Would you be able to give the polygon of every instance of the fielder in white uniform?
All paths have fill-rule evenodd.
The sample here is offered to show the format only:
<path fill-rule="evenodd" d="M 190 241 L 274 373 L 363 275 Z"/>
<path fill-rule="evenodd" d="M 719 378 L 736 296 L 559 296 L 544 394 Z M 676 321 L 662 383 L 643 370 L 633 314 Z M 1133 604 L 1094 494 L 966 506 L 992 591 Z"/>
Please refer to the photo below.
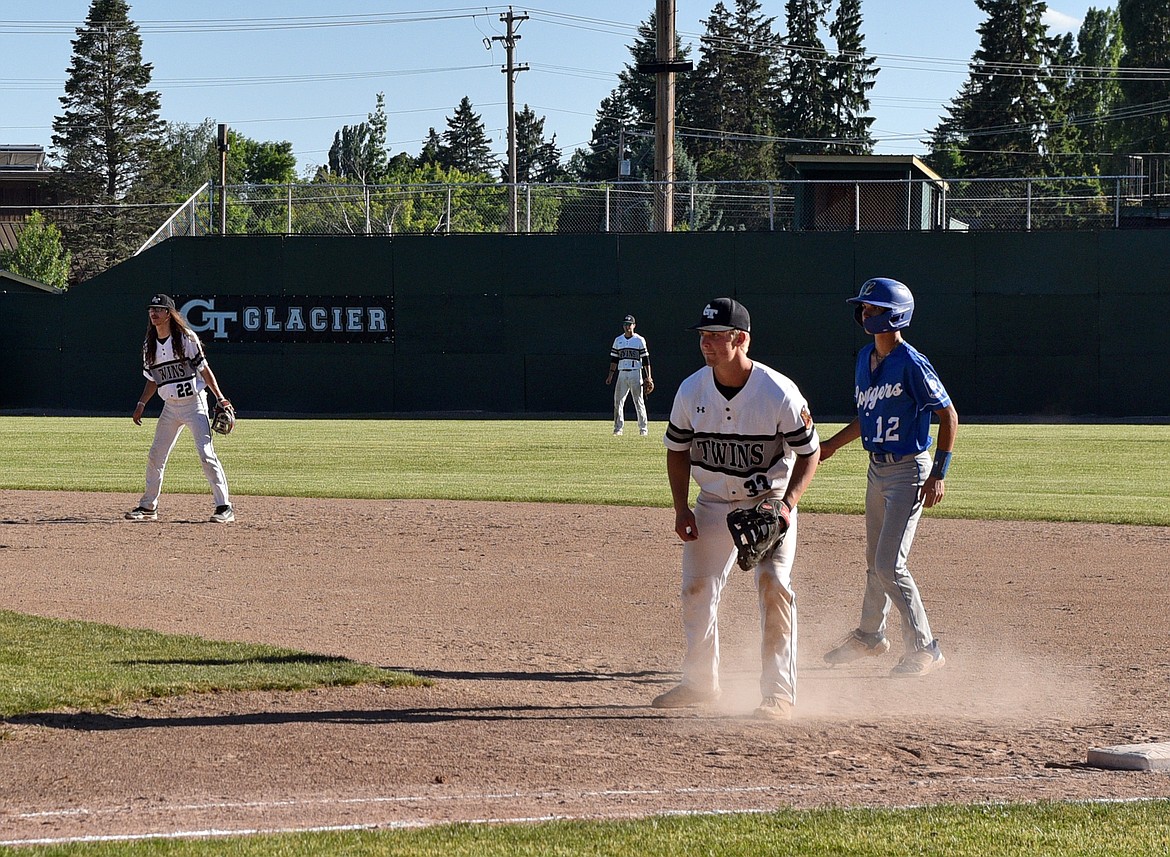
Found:
<path fill-rule="evenodd" d="M 626 315 L 623 321 L 623 333 L 616 338 L 611 348 L 609 372 L 606 379 L 606 385 L 616 382 L 614 393 L 614 436 L 623 435 L 625 399 L 632 396 L 641 437 L 648 435 L 648 424 L 643 389 L 647 395 L 654 390 L 646 338 L 634 332 L 636 321 L 634 315 Z"/>
<path fill-rule="evenodd" d="M 140 426 L 147 401 L 157 392 L 164 402 L 148 457 L 146 473 L 146 489 L 137 507 L 126 514 L 128 520 L 157 520 L 157 509 L 166 463 L 184 426 L 190 430 L 215 502 L 210 522 L 227 523 L 235 520 L 225 474 L 213 446 L 205 389 L 209 389 L 221 402 L 226 400 L 204 355 L 201 342 L 167 294 L 157 294 L 150 299 L 148 310 L 150 323 L 143 345 L 143 373 L 147 380 L 132 417 L 135 424 Z"/>
<path fill-rule="evenodd" d="M 683 381 L 675 397 L 665 439 L 668 475 L 675 513 L 675 531 L 683 543 L 681 603 L 687 645 L 681 684 L 653 699 L 654 708 L 675 708 L 714 702 L 720 696 L 718 614 L 721 593 L 736 562 L 737 552 L 725 519 L 732 509 L 754 506 L 767 497 L 778 498 L 788 507 L 790 522 L 784 541 L 753 570 L 761 623 L 762 674 L 759 685 L 763 699 L 754 716 L 769 720 L 789 720 L 795 702 L 797 625 L 795 597 L 790 580 L 797 544 L 797 504 L 813 477 L 819 458 L 819 439 L 806 400 L 793 381 L 769 367 L 749 359 L 750 319 L 746 308 L 729 297 L 710 301 L 695 329 L 700 332 L 700 346 L 706 366 Z M 688 498 L 692 476 L 700 489 L 693 511 Z"/>

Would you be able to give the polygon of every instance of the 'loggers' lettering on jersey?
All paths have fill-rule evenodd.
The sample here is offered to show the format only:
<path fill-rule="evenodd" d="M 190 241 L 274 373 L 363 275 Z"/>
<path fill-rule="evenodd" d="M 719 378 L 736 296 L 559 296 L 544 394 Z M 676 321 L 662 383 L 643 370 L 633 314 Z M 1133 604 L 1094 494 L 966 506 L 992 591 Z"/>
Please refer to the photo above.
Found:
<path fill-rule="evenodd" d="M 893 384 L 888 383 L 871 387 L 863 391 L 855 387 L 856 400 L 858 408 L 873 409 L 879 400 L 900 397 L 904 393 L 902 384 L 900 382 Z"/>

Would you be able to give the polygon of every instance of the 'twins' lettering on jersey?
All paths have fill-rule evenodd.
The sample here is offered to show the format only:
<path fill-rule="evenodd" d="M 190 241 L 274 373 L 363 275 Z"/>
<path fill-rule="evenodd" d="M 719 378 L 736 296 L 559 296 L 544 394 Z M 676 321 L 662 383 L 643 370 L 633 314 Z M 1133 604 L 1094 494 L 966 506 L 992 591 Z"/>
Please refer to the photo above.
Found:
<path fill-rule="evenodd" d="M 682 382 L 675 399 L 665 439 L 668 450 L 690 452 L 692 476 L 705 495 L 728 501 L 751 499 L 786 487 L 795 456 L 814 453 L 819 447 L 819 439 L 807 403 L 793 381 L 757 361 L 745 386 L 729 400 L 715 387 L 713 371 L 706 366 Z"/>
<path fill-rule="evenodd" d="M 206 384 L 200 372 L 207 363 L 200 343 L 185 336 L 183 340 L 183 357 L 177 357 L 174 348 L 175 333 L 166 339 L 159 341 L 157 351 L 153 363 L 149 363 L 145 354 L 143 375 L 157 384 L 158 393 L 163 400 L 173 401 L 195 396 L 205 388 Z"/>

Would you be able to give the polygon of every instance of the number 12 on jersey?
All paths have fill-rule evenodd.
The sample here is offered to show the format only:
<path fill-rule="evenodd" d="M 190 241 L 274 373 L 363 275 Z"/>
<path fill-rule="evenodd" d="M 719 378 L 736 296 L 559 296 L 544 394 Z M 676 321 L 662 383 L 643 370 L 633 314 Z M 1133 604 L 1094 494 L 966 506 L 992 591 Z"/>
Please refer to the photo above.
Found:
<path fill-rule="evenodd" d="M 896 416 L 892 416 L 885 418 L 878 416 L 876 423 L 875 435 L 871 442 L 878 443 L 895 442 L 899 440 L 900 417 Z M 883 432 L 883 422 L 886 424 Z"/>

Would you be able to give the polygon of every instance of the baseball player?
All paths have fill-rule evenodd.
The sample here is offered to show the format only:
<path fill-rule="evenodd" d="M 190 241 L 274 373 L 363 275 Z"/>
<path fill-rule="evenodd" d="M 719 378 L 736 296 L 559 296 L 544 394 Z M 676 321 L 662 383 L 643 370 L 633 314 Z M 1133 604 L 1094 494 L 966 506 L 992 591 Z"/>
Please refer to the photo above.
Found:
<path fill-rule="evenodd" d="M 235 520 L 225 474 L 213 446 L 205 390 L 209 388 L 219 401 L 227 402 L 205 357 L 201 342 L 168 295 L 158 294 L 151 298 L 148 307 L 149 323 L 143 345 L 143 373 L 147 380 L 132 417 L 135 424 L 140 426 L 147 401 L 157 392 L 164 402 L 148 457 L 146 473 L 146 489 L 137 507 L 125 514 L 127 519 L 136 521 L 157 520 L 157 508 L 167 459 L 185 425 L 192 433 L 205 475 L 213 493 L 215 509 L 209 520 L 216 523 L 229 523 Z"/>
<path fill-rule="evenodd" d="M 735 300 L 723 296 L 707 304 L 697 325 L 705 367 L 683 380 L 675 397 L 664 441 L 667 451 L 667 470 L 675 514 L 675 532 L 683 542 L 681 597 L 682 617 L 687 645 L 680 684 L 651 701 L 656 708 L 675 708 L 713 702 L 720 697 L 718 615 L 721 594 L 738 554 L 726 520 L 732 509 L 754 507 L 766 498 L 773 498 L 788 524 L 785 539 L 771 552 L 764 555 L 752 572 L 758 598 L 762 632 L 761 704 L 753 715 L 766 720 L 789 720 L 795 700 L 796 670 L 796 603 L 790 580 L 797 542 L 797 504 L 816 471 L 820 443 L 806 400 L 792 380 L 749 357 L 750 321 L 748 311 Z M 693 511 L 688 504 L 691 477 L 700 487 Z"/>
<path fill-rule="evenodd" d="M 944 665 L 945 659 L 931 629 L 917 585 L 905 565 L 923 507 L 931 507 L 942 501 L 959 418 L 941 381 L 927 358 L 904 340 L 901 331 L 910 324 L 915 298 L 905 285 L 893 279 L 877 278 L 864 282 L 857 297 L 851 298 L 857 322 L 875 338 L 859 352 L 855 373 L 856 419 L 822 444 L 821 460 L 827 460 L 839 449 L 859 437 L 870 458 L 866 496 L 867 574 L 859 627 L 823 657 L 829 664 L 843 664 L 889 651 L 885 622 L 892 603 L 902 616 L 903 656 L 890 674 L 902 677 L 922 676 Z M 938 417 L 938 441 L 932 462 L 929 452 L 931 415 Z"/>
<path fill-rule="evenodd" d="M 632 397 L 638 421 L 640 436 L 648 436 L 648 423 L 643 391 L 648 395 L 654 389 L 646 340 L 642 335 L 634 333 L 636 322 L 634 315 L 626 315 L 623 321 L 623 333 L 615 338 L 611 349 L 609 370 L 606 380 L 606 385 L 616 382 L 614 393 L 614 436 L 623 435 L 624 419 L 624 407 L 627 396 Z"/>

